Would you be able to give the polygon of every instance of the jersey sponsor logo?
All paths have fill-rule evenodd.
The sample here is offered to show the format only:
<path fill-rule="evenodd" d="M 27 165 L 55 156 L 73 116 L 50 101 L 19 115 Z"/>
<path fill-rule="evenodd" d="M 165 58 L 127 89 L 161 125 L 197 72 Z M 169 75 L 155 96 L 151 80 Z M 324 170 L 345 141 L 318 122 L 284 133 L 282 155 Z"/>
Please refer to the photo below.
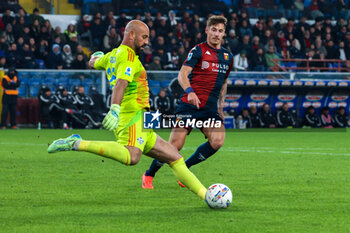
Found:
<path fill-rule="evenodd" d="M 208 69 L 210 65 L 207 61 L 202 61 L 202 64 L 201 69 Z"/>
<path fill-rule="evenodd" d="M 210 69 L 214 72 L 221 73 L 225 73 L 226 75 L 226 73 L 229 68 L 230 67 L 226 64 L 224 64 L 216 63 L 212 62 L 211 67 L 213 69 Z"/>
<path fill-rule="evenodd" d="M 127 60 L 131 62 L 134 62 L 135 55 L 129 48 L 128 50 L 127 48 L 128 56 Z"/>
<path fill-rule="evenodd" d="M 131 76 L 132 68 L 131 67 L 127 67 L 125 71 L 125 75 Z"/>
<path fill-rule="evenodd" d="M 228 60 L 229 56 L 229 54 L 228 53 L 224 53 L 224 59 L 227 60 Z"/>
<path fill-rule="evenodd" d="M 212 54 L 208 51 L 206 51 L 205 54 L 210 55 Z"/>
<path fill-rule="evenodd" d="M 112 63 L 112 64 L 116 62 L 116 57 L 112 56 L 110 58 L 110 63 Z"/>

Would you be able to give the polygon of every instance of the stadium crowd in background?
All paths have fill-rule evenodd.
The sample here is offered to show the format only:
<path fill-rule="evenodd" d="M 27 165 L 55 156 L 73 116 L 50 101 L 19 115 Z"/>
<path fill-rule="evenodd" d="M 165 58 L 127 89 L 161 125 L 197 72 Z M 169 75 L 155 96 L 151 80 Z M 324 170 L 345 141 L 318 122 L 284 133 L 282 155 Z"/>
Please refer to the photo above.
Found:
<path fill-rule="evenodd" d="M 76 25 L 71 24 L 66 28 L 52 27 L 50 21 L 43 18 L 35 8 L 29 16 L 22 8 L 12 13 L 8 8 L 4 11 L 0 21 L 0 67 L 15 66 L 19 68 L 79 69 L 86 68 L 86 55 L 83 51 L 82 45 L 93 51 L 98 50 L 109 51 L 120 44 L 126 24 L 132 18 L 143 20 L 150 27 L 150 46 L 139 57 L 147 69 L 154 70 L 178 70 L 192 47 L 205 39 L 204 27 L 205 19 L 213 13 L 226 15 L 229 20 L 226 31 L 227 35 L 223 41 L 223 46 L 230 50 L 236 57 L 234 70 L 241 71 L 249 70 L 260 71 L 277 70 L 276 66 L 270 59 L 287 58 L 306 58 L 310 60 L 320 58 L 350 60 L 350 3 L 342 0 L 328 1 L 279 1 L 279 5 L 274 1 L 255 1 L 235 1 L 233 8 L 223 7 L 223 2 L 208 1 L 214 7 L 211 12 L 204 8 L 207 3 L 202 6 L 198 6 L 192 0 L 182 4 L 181 8 L 177 5 L 158 7 L 158 11 L 152 14 L 147 11 L 143 14 L 125 10 L 116 14 L 112 11 L 104 11 L 104 16 L 96 10 L 109 8 L 101 7 L 90 8 L 93 15 L 84 14 Z M 122 3 L 121 9 L 149 9 L 151 13 L 156 10 L 154 5 L 145 5 L 144 0 L 130 3 Z M 333 64 L 321 63 L 314 63 L 315 67 L 327 67 Z M 301 66 L 306 64 L 298 63 L 289 63 L 285 66 Z M 255 23 L 251 25 L 251 18 L 258 19 Z M 313 23 L 309 24 L 306 19 L 314 19 Z M 228 9 L 234 9 L 231 13 Z"/>

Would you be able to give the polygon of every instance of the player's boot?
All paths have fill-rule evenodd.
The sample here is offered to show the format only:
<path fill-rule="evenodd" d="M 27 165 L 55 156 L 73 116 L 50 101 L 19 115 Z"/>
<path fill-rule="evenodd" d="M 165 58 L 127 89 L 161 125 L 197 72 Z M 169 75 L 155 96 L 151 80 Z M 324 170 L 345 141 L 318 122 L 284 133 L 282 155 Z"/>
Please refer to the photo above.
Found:
<path fill-rule="evenodd" d="M 153 177 L 151 176 L 147 176 L 146 177 L 145 172 L 142 177 L 142 188 L 145 189 L 153 189 Z"/>
<path fill-rule="evenodd" d="M 182 181 L 177 180 L 177 182 L 179 185 L 180 186 L 183 188 L 187 187 L 185 185 L 180 182 Z"/>
<path fill-rule="evenodd" d="M 74 148 L 73 146 L 75 142 L 82 139 L 79 134 L 74 134 L 64 139 L 59 139 L 54 141 L 48 148 L 48 153 L 53 153 L 63 151 L 69 151 L 74 150 Z"/>

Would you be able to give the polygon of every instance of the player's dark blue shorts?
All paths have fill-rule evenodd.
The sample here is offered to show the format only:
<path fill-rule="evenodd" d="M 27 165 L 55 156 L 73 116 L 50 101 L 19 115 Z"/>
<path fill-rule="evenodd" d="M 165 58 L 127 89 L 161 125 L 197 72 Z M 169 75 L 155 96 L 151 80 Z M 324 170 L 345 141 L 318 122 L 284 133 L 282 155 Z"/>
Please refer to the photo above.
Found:
<path fill-rule="evenodd" d="M 182 104 L 179 104 L 175 112 L 175 113 L 177 117 L 183 119 L 181 120 L 194 119 L 204 121 L 210 119 L 214 120 L 215 121 L 220 121 L 223 125 L 223 120 L 220 116 L 216 107 L 214 107 L 211 109 L 206 108 L 204 109 L 197 109 L 196 106 L 190 104 L 184 103 L 180 103 Z M 191 127 L 184 127 L 189 131 L 188 133 L 189 135 L 192 129 Z"/>

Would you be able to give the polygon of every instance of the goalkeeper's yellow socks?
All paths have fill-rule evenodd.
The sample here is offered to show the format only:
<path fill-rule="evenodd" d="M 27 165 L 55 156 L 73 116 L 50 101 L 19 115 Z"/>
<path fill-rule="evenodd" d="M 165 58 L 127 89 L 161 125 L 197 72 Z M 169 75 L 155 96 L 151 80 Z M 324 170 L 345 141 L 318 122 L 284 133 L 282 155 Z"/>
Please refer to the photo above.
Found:
<path fill-rule="evenodd" d="M 108 158 L 115 160 L 121 163 L 126 165 L 130 165 L 130 153 L 128 149 L 124 146 L 122 145 L 117 142 L 103 141 L 92 141 L 80 140 L 82 141 L 78 141 L 74 144 L 74 148 L 79 151 L 84 151 L 92 153 Z"/>
<path fill-rule="evenodd" d="M 170 164 L 170 166 L 172 169 L 176 177 L 187 187 L 193 192 L 199 196 L 200 198 L 204 200 L 205 198 L 206 189 L 201 183 L 198 179 L 187 167 L 183 159 L 184 158 L 181 158 Z"/>

